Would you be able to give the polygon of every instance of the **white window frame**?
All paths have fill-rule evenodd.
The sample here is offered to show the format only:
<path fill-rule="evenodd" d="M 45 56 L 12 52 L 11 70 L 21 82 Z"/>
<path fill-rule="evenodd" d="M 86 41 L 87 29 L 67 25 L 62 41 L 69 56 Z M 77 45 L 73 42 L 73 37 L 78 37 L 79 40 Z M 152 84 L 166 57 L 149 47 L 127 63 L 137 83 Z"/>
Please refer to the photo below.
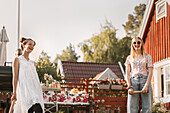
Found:
<path fill-rule="evenodd" d="M 170 67 L 170 58 L 168 59 L 166 59 L 161 61 L 154 64 L 153 74 L 154 78 L 154 89 L 155 93 L 154 91 L 155 97 L 154 95 L 155 101 L 156 102 L 164 101 L 163 102 L 165 103 L 170 102 L 170 94 L 168 94 L 168 87 L 166 83 L 169 81 L 170 83 L 170 80 L 167 80 L 167 68 Z M 161 74 L 165 75 L 164 76 L 164 94 L 162 99 L 161 95 Z"/>
<path fill-rule="evenodd" d="M 155 3 L 156 5 L 156 22 L 158 22 L 158 20 L 164 17 L 167 17 L 167 2 L 164 0 L 160 0 Z M 163 12 L 163 14 L 159 16 L 158 12 L 158 8 L 162 6 L 164 6 L 165 10 L 165 12 Z"/>
<path fill-rule="evenodd" d="M 168 66 L 164 66 L 165 79 L 164 84 L 165 82 L 165 94 L 166 96 L 170 96 L 170 93 L 168 93 L 168 89 L 167 82 L 169 82 L 170 84 L 170 78 L 168 79 L 167 77 L 169 73 L 170 75 L 170 72 L 167 71 L 170 71 L 170 65 L 166 65 Z M 169 92 L 170 92 L 170 91 L 169 90 Z"/>

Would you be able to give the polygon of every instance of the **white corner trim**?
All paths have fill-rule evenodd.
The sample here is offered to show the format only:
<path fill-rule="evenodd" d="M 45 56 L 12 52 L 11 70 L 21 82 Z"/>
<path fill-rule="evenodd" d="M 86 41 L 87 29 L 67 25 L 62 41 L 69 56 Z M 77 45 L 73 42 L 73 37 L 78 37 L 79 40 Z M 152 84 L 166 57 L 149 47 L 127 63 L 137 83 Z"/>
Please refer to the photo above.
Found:
<path fill-rule="evenodd" d="M 169 5 L 170 5 L 170 0 L 165 0 Z"/>
<path fill-rule="evenodd" d="M 59 59 L 58 58 L 57 70 L 57 74 L 58 74 L 60 69 L 61 76 L 65 78 L 64 70 L 62 65 L 62 61 Z"/>
<path fill-rule="evenodd" d="M 125 80 L 125 74 L 124 70 L 120 61 L 118 63 L 120 67 L 122 73 L 124 77 Z"/>
<path fill-rule="evenodd" d="M 149 0 L 145 10 L 144 16 L 142 22 L 139 32 L 138 36 L 142 38 L 143 39 L 144 32 L 149 18 L 149 16 L 151 12 L 152 7 L 154 2 L 154 0 Z"/>
<path fill-rule="evenodd" d="M 170 57 L 168 58 L 167 58 L 158 62 L 155 62 L 154 64 L 154 68 L 157 68 L 165 65 L 170 64 Z"/>

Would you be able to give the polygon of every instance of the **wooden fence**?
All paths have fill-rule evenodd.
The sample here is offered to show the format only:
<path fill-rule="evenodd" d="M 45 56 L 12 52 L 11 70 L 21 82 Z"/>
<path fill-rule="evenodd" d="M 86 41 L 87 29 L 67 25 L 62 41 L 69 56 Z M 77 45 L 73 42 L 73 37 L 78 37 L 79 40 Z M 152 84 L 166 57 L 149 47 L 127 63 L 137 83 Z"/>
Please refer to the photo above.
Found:
<path fill-rule="evenodd" d="M 113 111 L 120 111 L 120 113 L 126 113 L 127 111 L 127 92 L 126 88 L 124 88 L 121 90 L 111 90 L 110 88 L 108 89 L 98 89 L 98 87 L 96 83 L 91 83 L 94 82 L 100 82 L 99 80 L 95 80 L 81 79 L 64 79 L 61 81 L 66 81 L 65 83 L 61 83 L 61 86 L 62 90 L 69 91 L 74 88 L 76 88 L 82 91 L 83 90 L 85 89 L 88 94 L 90 94 L 90 99 L 89 101 L 91 105 L 91 111 L 97 112 L 104 111 L 106 113 L 111 113 Z"/>

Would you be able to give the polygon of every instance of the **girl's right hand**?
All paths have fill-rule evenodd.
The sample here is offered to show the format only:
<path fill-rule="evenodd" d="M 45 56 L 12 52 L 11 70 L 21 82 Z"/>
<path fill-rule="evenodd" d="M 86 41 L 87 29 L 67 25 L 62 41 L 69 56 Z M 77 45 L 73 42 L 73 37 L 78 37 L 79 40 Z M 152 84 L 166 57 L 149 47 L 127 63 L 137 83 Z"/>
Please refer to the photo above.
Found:
<path fill-rule="evenodd" d="M 13 100 L 17 101 L 16 94 L 16 93 L 12 95 L 11 99 L 13 102 Z"/>
<path fill-rule="evenodd" d="M 134 92 L 133 88 L 132 88 L 128 90 L 128 93 L 131 95 L 135 94 L 134 93 Z"/>

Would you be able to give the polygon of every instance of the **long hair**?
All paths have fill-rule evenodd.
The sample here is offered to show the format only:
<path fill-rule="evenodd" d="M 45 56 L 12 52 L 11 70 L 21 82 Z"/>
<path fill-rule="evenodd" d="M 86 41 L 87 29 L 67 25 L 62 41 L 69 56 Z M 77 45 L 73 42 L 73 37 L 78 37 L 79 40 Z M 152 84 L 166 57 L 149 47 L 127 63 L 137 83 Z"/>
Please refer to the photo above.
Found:
<path fill-rule="evenodd" d="M 141 42 L 141 53 L 144 59 L 146 60 L 146 54 L 144 50 L 144 44 L 141 38 L 139 37 L 134 37 L 131 42 L 131 53 L 130 51 L 131 60 L 129 61 L 133 62 L 135 57 L 136 51 L 133 46 L 133 40 L 135 39 L 139 39 Z"/>

